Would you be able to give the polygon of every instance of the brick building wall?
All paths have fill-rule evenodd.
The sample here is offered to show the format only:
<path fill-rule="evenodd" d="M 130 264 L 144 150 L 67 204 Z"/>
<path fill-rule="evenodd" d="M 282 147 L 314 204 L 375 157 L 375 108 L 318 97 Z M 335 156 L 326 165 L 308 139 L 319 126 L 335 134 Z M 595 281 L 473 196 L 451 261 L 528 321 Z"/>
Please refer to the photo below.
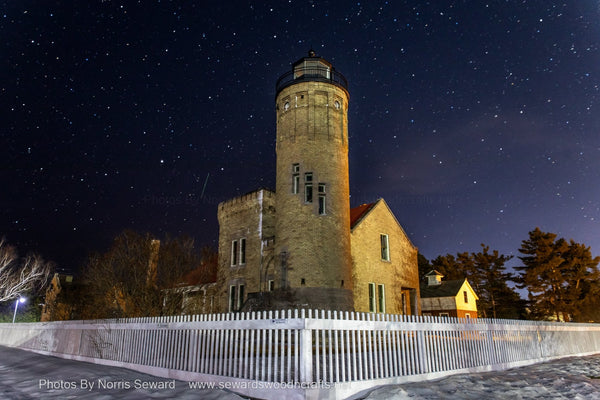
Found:
<path fill-rule="evenodd" d="M 383 312 L 397 314 L 419 314 L 420 304 L 417 256 L 417 248 L 412 244 L 383 199 L 379 199 L 369 210 L 352 228 L 352 249 L 354 292 L 354 307 L 356 311 L 365 312 Z M 387 236 L 387 254 L 384 249 L 382 255 L 382 235 Z"/>

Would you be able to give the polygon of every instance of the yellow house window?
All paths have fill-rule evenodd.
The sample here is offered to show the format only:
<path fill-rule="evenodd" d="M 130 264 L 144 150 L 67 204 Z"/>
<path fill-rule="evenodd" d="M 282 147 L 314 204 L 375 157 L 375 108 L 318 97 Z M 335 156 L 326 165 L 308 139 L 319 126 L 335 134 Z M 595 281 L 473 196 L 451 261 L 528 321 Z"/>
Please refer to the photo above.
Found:
<path fill-rule="evenodd" d="M 468 303 L 468 295 L 467 291 L 463 291 L 464 301 L 464 303 Z"/>

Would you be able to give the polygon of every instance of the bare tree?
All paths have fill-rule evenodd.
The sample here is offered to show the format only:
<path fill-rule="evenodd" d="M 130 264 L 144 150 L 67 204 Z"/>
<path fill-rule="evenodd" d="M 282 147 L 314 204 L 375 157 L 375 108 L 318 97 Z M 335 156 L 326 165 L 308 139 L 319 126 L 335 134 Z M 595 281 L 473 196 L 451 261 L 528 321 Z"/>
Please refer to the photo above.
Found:
<path fill-rule="evenodd" d="M 7 244 L 4 238 L 0 240 L 0 302 L 7 301 L 17 298 L 23 293 L 42 286 L 47 280 L 52 266 L 50 262 L 46 262 L 38 255 L 29 255 L 23 258 L 19 257 L 15 247 Z"/>
<path fill-rule="evenodd" d="M 192 270 L 200 265 L 200 259 L 192 239 L 184 237 L 174 238 L 168 237 L 160 242 L 148 233 L 142 233 L 126 230 L 117 236 L 109 250 L 105 253 L 92 255 L 85 266 L 84 273 L 86 296 L 82 305 L 81 318 L 96 318 L 144 317 L 151 316 L 181 314 L 182 304 L 180 296 L 171 296 L 165 300 L 165 290 L 179 287 L 184 281 L 183 277 Z"/>

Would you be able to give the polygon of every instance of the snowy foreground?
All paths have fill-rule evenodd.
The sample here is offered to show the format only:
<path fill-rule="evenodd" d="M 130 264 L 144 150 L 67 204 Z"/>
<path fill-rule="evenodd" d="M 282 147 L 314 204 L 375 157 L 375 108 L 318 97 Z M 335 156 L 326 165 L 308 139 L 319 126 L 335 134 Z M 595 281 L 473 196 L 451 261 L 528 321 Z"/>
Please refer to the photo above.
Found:
<path fill-rule="evenodd" d="M 142 398 L 157 399 L 239 399 L 242 398 L 226 390 L 193 388 L 188 382 L 174 381 L 142 374 L 125 369 L 79 362 L 35 354 L 21 350 L 0 346 L 0 399 L 28 399 L 32 398 L 55 399 L 138 399 Z M 568 358 L 547 363 L 505 371 L 454 376 L 435 381 L 382 387 L 374 390 L 365 398 L 370 400 L 391 399 L 479 399 L 600 399 L 600 355 L 580 358 Z"/>

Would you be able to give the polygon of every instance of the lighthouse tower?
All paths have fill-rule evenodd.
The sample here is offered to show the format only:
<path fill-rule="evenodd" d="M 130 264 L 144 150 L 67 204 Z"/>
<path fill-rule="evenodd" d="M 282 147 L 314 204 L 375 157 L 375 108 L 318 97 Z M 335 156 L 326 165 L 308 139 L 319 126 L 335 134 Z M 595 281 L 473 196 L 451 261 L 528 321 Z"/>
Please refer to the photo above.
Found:
<path fill-rule="evenodd" d="M 277 124 L 276 153 L 277 157 L 275 206 L 277 217 L 275 228 L 275 271 L 279 277 L 277 286 L 288 291 L 297 305 L 315 308 L 352 310 L 352 264 L 350 246 L 350 226 L 348 148 L 348 123 L 347 114 L 349 97 L 346 79 L 326 60 L 318 56 L 311 50 L 307 56 L 294 63 L 291 70 L 280 77 L 276 85 L 276 108 Z"/>

